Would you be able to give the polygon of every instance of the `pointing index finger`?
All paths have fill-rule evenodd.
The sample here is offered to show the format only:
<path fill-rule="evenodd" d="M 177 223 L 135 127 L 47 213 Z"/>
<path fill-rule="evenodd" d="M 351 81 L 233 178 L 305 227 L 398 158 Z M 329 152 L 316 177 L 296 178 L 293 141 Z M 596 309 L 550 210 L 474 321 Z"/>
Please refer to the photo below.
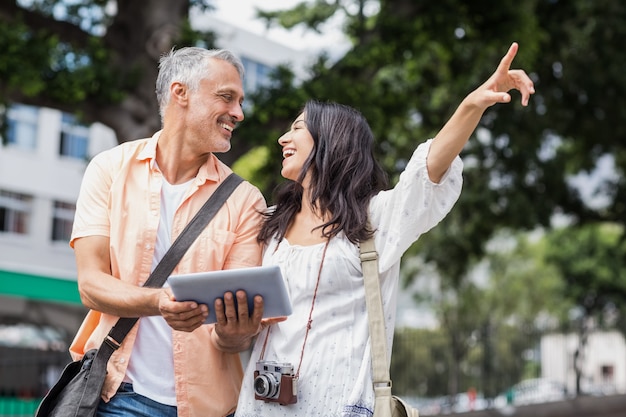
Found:
<path fill-rule="evenodd" d="M 510 47 L 505 56 L 501 60 L 497 70 L 500 72 L 505 72 L 509 70 L 518 50 L 518 44 L 515 42 L 513 42 Z"/>

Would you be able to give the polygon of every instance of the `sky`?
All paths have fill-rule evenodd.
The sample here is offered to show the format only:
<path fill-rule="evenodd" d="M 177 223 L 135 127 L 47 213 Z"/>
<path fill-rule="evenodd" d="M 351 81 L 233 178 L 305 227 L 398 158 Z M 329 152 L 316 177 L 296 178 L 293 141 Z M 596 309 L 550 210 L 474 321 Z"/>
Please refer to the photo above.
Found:
<path fill-rule="evenodd" d="M 336 48 L 340 45 L 347 45 L 347 41 L 341 30 L 341 22 L 337 18 L 323 26 L 323 34 L 317 34 L 312 31 L 305 31 L 301 28 L 295 28 L 290 31 L 279 28 L 266 29 L 262 21 L 254 18 L 256 8 L 268 11 L 288 9 L 299 3 L 303 0 L 214 0 L 213 3 L 216 9 L 213 13 L 215 17 L 246 30 L 257 34 L 266 36 L 275 41 L 299 50 L 321 51 L 330 48 Z"/>

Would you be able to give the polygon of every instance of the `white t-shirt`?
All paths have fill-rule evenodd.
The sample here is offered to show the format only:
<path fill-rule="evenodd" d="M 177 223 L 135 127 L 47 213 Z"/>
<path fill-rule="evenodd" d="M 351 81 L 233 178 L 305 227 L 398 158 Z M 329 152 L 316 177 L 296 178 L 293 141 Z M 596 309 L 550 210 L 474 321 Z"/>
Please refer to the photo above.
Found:
<path fill-rule="evenodd" d="M 141 317 L 137 335 L 124 380 L 133 384 L 133 390 L 137 393 L 160 403 L 175 406 L 176 400 L 172 344 L 172 329 L 161 316 Z M 152 266 L 153 271 L 171 245 L 171 232 L 174 215 L 193 180 L 182 184 L 172 185 L 163 179 L 161 195 L 161 215 L 158 229 Z"/>
<path fill-rule="evenodd" d="M 358 247 L 342 235 L 331 239 L 324 261 L 311 324 L 301 365 L 296 404 L 286 405 L 254 399 L 253 376 L 268 330 L 263 331 L 257 339 L 246 371 L 236 413 L 236 417 L 351 417 L 372 416 L 374 407 L 369 332 L 363 280 Z M 381 192 L 371 200 L 369 208 L 370 221 L 376 230 L 375 244 L 379 257 L 379 267 L 389 353 L 392 345 L 396 308 L 400 260 L 402 255 L 417 238 L 440 222 L 450 210 L 458 198 L 462 187 L 462 161 L 457 157 L 439 185 L 431 182 L 426 172 L 426 158 L 430 145 L 429 141 L 417 148 L 394 189 Z M 323 251 L 324 243 L 308 246 L 291 245 L 286 239 L 279 244 L 273 239 L 264 251 L 263 265 L 280 265 L 294 308 L 293 314 L 285 321 L 272 326 L 263 360 L 291 363 L 296 373 L 299 363 L 309 314 Z"/>

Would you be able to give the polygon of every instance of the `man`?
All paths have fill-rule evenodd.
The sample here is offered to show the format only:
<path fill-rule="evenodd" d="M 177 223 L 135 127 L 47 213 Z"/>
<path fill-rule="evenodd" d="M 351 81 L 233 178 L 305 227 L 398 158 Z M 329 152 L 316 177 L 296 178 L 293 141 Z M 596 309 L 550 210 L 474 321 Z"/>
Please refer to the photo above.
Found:
<path fill-rule="evenodd" d="M 229 151 L 233 129 L 243 120 L 243 67 L 240 60 L 227 51 L 196 48 L 182 48 L 161 57 L 156 88 L 163 128 L 150 138 L 130 141 L 97 155 L 86 169 L 78 200 L 71 245 L 75 250 L 79 290 L 83 303 L 91 310 L 69 349 L 75 359 L 91 348 L 98 347 L 119 317 L 141 317 L 110 359 L 97 416 L 141 416 L 222 417 L 234 413 L 243 372 L 238 353 L 248 347 L 252 338 L 261 330 L 262 299 L 255 296 L 253 312 L 248 312 L 245 292 L 238 291 L 235 296 L 241 308 L 237 316 L 232 293 L 225 294 L 224 301 L 217 304 L 218 324 L 202 325 L 210 306 L 175 301 L 169 289 L 141 287 L 174 240 L 217 187 L 232 171 L 217 159 L 214 153 Z M 258 189 L 245 182 L 239 186 L 185 254 L 173 273 L 182 273 L 256 266 L 261 261 L 261 248 L 257 241 L 260 213 L 267 207 Z"/>

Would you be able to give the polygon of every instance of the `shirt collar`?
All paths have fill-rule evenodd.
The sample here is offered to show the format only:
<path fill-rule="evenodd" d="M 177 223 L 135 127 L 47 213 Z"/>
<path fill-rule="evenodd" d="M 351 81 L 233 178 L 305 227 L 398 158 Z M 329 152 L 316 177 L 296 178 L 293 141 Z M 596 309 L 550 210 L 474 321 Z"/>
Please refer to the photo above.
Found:
<path fill-rule="evenodd" d="M 215 182 L 219 181 L 218 165 L 219 161 L 215 155 L 211 153 L 205 164 L 201 166 L 197 175 L 196 181 L 199 186 L 207 181 Z M 148 140 L 143 150 L 138 154 L 137 159 L 140 160 L 149 160 L 151 169 L 154 168 L 156 161 L 156 147 L 162 130 L 159 130 Z"/>

